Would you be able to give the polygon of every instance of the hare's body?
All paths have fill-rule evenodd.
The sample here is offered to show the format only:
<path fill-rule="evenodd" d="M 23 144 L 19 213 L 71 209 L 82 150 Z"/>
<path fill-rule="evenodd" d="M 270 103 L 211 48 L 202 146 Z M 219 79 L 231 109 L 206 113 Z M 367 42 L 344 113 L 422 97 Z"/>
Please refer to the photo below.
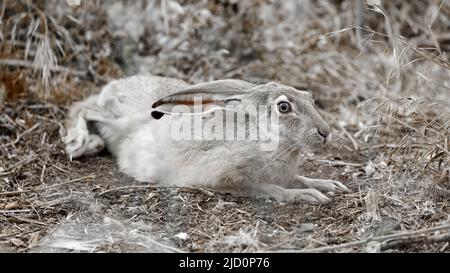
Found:
<path fill-rule="evenodd" d="M 105 87 L 102 92 L 74 105 L 70 111 L 67 125 L 66 150 L 71 157 L 96 154 L 106 146 L 117 159 L 120 170 L 137 180 L 153 182 L 168 186 L 197 186 L 218 189 L 250 189 L 267 194 L 281 200 L 291 201 L 324 202 L 330 200 L 317 190 L 304 188 L 314 188 L 325 191 L 347 190 L 340 182 L 325 180 L 312 180 L 297 175 L 303 150 L 322 142 L 329 134 L 329 129 L 314 109 L 307 93 L 274 83 L 260 86 L 240 81 L 228 80 L 202 84 L 192 86 L 180 80 L 149 76 L 137 76 L 130 78 L 112 82 Z M 280 124 L 280 135 L 279 146 L 272 151 L 261 151 L 260 142 L 255 140 L 181 140 L 171 137 L 175 123 L 180 121 L 184 118 L 167 110 L 169 105 L 180 104 L 191 106 L 192 95 L 202 96 L 209 105 L 213 102 L 223 106 L 232 102 L 252 104 L 255 100 L 262 100 L 254 105 L 269 104 L 275 104 L 278 99 L 287 100 L 292 92 L 298 99 L 296 106 L 298 114 L 284 117 Z M 239 121 L 233 119 L 237 127 L 252 126 L 252 117 Z M 212 113 L 203 113 L 202 128 L 211 117 Z M 224 111 L 224 107 L 211 112 Z M 189 120 L 181 124 L 191 124 Z M 212 136 L 212 132 L 202 134 Z M 307 119 L 299 115 L 308 115 Z"/>
<path fill-rule="evenodd" d="M 153 126 L 149 124 L 136 133 L 129 136 L 120 146 L 118 156 L 119 166 L 124 172 L 140 181 L 156 181 L 164 185 L 189 186 L 201 186 L 215 188 L 244 187 L 250 182 L 254 183 L 263 182 L 285 186 L 294 178 L 298 171 L 298 158 L 293 151 L 289 154 L 281 155 L 277 151 L 265 153 L 256 159 L 252 154 L 259 149 L 258 145 L 250 143 L 245 144 L 232 141 L 215 141 L 210 145 L 189 141 L 172 141 L 167 139 L 169 132 L 157 125 Z M 153 148 L 155 141 L 166 149 Z M 229 152 L 239 150 L 239 153 Z M 167 131 L 167 134 L 160 134 Z"/>

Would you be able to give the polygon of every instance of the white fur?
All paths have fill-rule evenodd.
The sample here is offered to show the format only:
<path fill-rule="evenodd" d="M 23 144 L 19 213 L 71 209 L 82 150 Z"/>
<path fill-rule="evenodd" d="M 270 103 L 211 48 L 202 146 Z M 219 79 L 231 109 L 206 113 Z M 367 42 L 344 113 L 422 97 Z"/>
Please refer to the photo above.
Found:
<path fill-rule="evenodd" d="M 324 203 L 331 200 L 316 189 L 333 192 L 339 190 L 348 191 L 346 187 L 339 182 L 319 179 L 316 187 L 313 179 L 300 179 L 298 174 L 302 148 L 317 140 L 317 128 L 329 129 L 305 97 L 307 121 L 297 132 L 288 132 L 295 127 L 288 126 L 282 134 L 287 139 L 300 135 L 298 148 L 288 149 L 290 145 L 282 145 L 274 152 L 261 152 L 258 143 L 249 141 L 217 141 L 211 142 L 199 141 L 176 141 L 170 137 L 171 124 L 181 117 L 166 115 L 160 121 L 151 118 L 152 104 L 159 99 L 190 87 L 187 83 L 176 79 L 148 76 L 137 76 L 112 82 L 103 88 L 102 92 L 74 105 L 70 110 L 67 123 L 66 152 L 73 158 L 95 154 L 106 146 L 117 159 L 121 171 L 138 180 L 156 182 L 162 185 L 195 186 L 217 189 L 248 189 L 263 193 L 282 201 Z M 272 88 L 295 94 L 302 103 L 305 95 L 299 91 L 291 91 L 292 88 L 272 83 L 264 86 L 263 90 Z M 242 89 L 242 83 L 235 85 Z M 306 126 L 316 126 L 313 128 L 302 128 Z"/>

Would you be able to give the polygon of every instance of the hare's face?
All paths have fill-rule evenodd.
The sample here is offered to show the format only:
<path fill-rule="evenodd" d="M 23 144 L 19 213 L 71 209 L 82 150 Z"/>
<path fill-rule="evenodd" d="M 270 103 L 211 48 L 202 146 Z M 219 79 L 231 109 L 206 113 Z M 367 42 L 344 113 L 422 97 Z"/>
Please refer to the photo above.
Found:
<path fill-rule="evenodd" d="M 280 139 L 280 144 L 289 145 L 296 145 L 304 150 L 308 150 L 322 146 L 330 139 L 330 128 L 317 111 L 311 94 L 307 92 L 297 90 L 291 87 L 275 83 L 271 83 L 267 85 L 270 89 L 267 98 L 267 103 L 272 106 L 278 118 Z"/>

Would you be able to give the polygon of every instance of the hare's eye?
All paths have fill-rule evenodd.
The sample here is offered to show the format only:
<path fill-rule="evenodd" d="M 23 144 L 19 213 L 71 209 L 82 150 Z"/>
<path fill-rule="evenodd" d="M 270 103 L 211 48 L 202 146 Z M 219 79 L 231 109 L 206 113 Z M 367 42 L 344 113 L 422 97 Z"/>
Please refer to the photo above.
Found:
<path fill-rule="evenodd" d="M 279 103 L 278 104 L 278 110 L 282 113 L 286 114 L 292 111 L 292 107 L 290 103 L 288 102 L 281 102 Z"/>

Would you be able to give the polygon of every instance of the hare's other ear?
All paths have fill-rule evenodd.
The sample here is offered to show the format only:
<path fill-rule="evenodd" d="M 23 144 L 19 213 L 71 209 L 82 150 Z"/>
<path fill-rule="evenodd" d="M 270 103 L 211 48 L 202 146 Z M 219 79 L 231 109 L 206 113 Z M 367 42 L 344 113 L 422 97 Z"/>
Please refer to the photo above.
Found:
<path fill-rule="evenodd" d="M 226 104 L 233 102 L 240 102 L 240 97 L 256 86 L 256 85 L 240 80 L 220 80 L 204 83 L 199 83 L 181 91 L 168 96 L 159 100 L 152 105 L 153 110 L 151 116 L 156 119 L 161 119 L 165 114 L 174 115 L 182 115 L 203 114 L 224 108 Z M 199 107 L 194 109 L 194 105 Z"/>

